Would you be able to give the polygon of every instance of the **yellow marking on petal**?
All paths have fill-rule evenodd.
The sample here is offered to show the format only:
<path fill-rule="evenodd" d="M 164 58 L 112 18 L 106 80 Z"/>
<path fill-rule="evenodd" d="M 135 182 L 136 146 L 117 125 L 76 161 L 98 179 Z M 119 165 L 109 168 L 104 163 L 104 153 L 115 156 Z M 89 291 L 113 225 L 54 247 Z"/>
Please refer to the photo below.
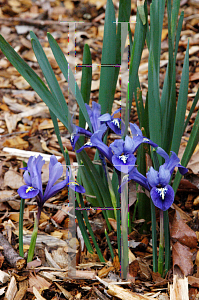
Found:
<path fill-rule="evenodd" d="M 73 184 L 78 186 L 80 185 L 76 182 L 70 182 L 66 185 Z"/>
<path fill-rule="evenodd" d="M 36 190 L 32 187 L 28 187 L 26 190 L 26 193 L 30 192 L 28 191 Z"/>

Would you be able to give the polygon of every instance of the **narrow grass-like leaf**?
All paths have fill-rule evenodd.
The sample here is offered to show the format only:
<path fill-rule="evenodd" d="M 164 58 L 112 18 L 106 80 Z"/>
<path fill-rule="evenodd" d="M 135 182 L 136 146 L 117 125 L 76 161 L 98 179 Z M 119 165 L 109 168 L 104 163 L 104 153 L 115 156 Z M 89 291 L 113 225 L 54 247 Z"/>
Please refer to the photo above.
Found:
<path fill-rule="evenodd" d="M 81 92 L 83 99 L 85 103 L 89 104 L 91 88 L 92 76 L 92 59 L 89 47 L 86 43 L 84 46 L 83 57 L 82 75 L 81 82 Z M 85 119 L 81 110 L 79 112 L 79 125 L 81 128 L 85 128 L 85 123 L 86 123 Z M 84 137 L 81 136 L 80 139 L 81 142 L 84 143 Z"/>
<path fill-rule="evenodd" d="M 109 103 L 109 108 L 111 109 L 114 97 L 116 85 L 117 82 L 120 69 L 121 62 L 126 42 L 126 34 L 125 32 L 125 37 L 122 36 L 122 31 L 125 30 L 126 24 L 127 22 L 128 24 L 129 35 L 130 45 L 130 54 L 132 50 L 132 36 L 130 28 L 129 20 L 131 11 L 131 0 L 120 0 L 119 3 L 119 12 L 117 29 L 116 40 L 116 60 L 115 62 L 117 67 L 114 68 L 113 88 L 112 92 L 112 97 Z"/>
<path fill-rule="evenodd" d="M 121 257 L 121 227 L 120 229 L 121 221 L 121 209 L 120 198 L 120 194 L 118 192 L 119 185 L 118 176 L 115 169 L 114 170 L 112 178 L 112 185 L 114 193 L 116 197 L 116 205 L 117 209 L 116 212 L 117 230 L 117 239 L 118 251 L 119 261 Z"/>
<path fill-rule="evenodd" d="M 68 122 L 66 116 L 64 115 L 60 105 L 54 97 L 40 78 L 16 52 L 5 40 L 0 34 L 0 48 L 5 56 L 6 56 L 11 63 L 18 71 L 30 85 L 46 104 L 56 115 L 63 124 L 67 124 Z"/>
<path fill-rule="evenodd" d="M 86 210 L 82 210 L 82 211 L 86 225 L 87 228 L 92 239 L 96 250 L 98 255 L 101 262 L 105 262 L 104 258 L 98 245 L 94 234 L 88 218 L 87 212 Z M 77 195 L 79 196 L 80 204 L 81 204 L 81 208 L 85 208 L 82 196 L 81 194 Z"/>
<path fill-rule="evenodd" d="M 168 68 L 172 66 L 168 65 L 165 78 L 162 95 L 161 100 L 162 123 L 163 145 L 164 150 L 168 153 L 170 152 L 172 139 L 173 135 L 174 126 L 176 111 L 176 60 L 178 49 L 178 48 L 183 21 L 184 14 L 185 13 L 181 12 L 176 33 L 175 50 L 173 61 L 173 67 L 172 74 L 168 72 Z M 171 41 L 172 37 L 170 37 Z M 172 45 L 172 41 L 170 44 Z"/>
<path fill-rule="evenodd" d="M 90 252 L 88 253 L 92 253 L 94 252 L 90 242 L 86 227 L 84 223 L 83 217 L 81 211 L 77 209 L 75 211 L 75 213 L 77 218 L 78 224 L 80 228 L 84 241 L 88 251 Z M 76 208 L 78 208 L 79 208 L 78 203 L 77 205 L 77 200 L 76 203 Z"/>
<path fill-rule="evenodd" d="M 198 112 L 189 138 L 189 139 L 185 150 L 181 161 L 181 164 L 186 167 L 199 141 L 199 114 Z M 182 176 L 178 171 L 175 177 L 173 185 L 174 192 L 176 193 L 178 187 Z"/>
<path fill-rule="evenodd" d="M 180 0 L 175 0 L 177 1 L 173 1 L 172 6 L 172 13 L 171 26 L 171 30 L 172 42 L 174 45 L 174 41 L 176 32 L 176 26 L 179 12 L 180 4 Z"/>
<path fill-rule="evenodd" d="M 153 200 L 150 200 L 151 204 L 151 213 L 152 229 L 152 241 L 153 257 L 153 272 L 157 272 L 158 268 L 157 257 L 157 244 L 156 227 L 156 218 L 155 207 L 152 201 Z"/>
<path fill-rule="evenodd" d="M 169 221 L 168 210 L 166 211 L 164 211 L 164 229 L 165 245 L 165 274 L 169 271 L 170 267 L 171 254 L 170 247 L 170 242 L 169 225 Z"/>
<path fill-rule="evenodd" d="M 183 135 L 184 124 L 186 108 L 187 104 L 188 87 L 189 79 L 189 41 L 188 43 L 186 53 L 184 61 L 184 65 L 183 67 L 181 80 L 179 93 L 178 100 L 176 115 L 174 127 L 174 131 L 173 136 L 171 150 L 178 154 L 179 149 L 182 135 Z"/>
<path fill-rule="evenodd" d="M 199 99 L 199 88 L 196 94 L 193 102 L 189 113 L 185 123 L 183 132 L 184 132 L 188 124 L 192 114 L 194 110 Z"/>
<path fill-rule="evenodd" d="M 69 86 L 73 94 L 76 99 L 78 104 L 91 131 L 92 131 L 92 127 L 88 113 L 86 109 L 85 104 L 78 86 L 76 83 L 74 76 L 70 67 L 62 51 L 57 43 L 50 33 L 47 33 L 48 40 L 52 51 L 55 58 L 66 80 L 69 84 Z M 69 74 L 68 72 L 69 69 Z"/>
<path fill-rule="evenodd" d="M 71 132 L 70 127 L 70 117 L 67 105 L 63 94 L 57 80 L 50 64 L 42 47 L 38 39 L 34 33 L 30 31 L 31 41 L 32 47 L 40 67 L 41 67 L 42 71 L 50 89 L 52 94 L 53 94 L 54 98 L 56 98 L 60 105 L 63 111 L 68 119 L 68 125 L 67 127 Z"/>
<path fill-rule="evenodd" d="M 154 0 L 150 6 L 150 44 L 148 66 L 148 100 L 149 116 L 149 120 L 150 138 L 156 143 L 160 146 L 162 145 L 162 130 L 161 113 L 159 93 L 159 77 L 160 63 L 161 41 L 161 37 L 163 20 L 164 12 L 165 1 Z"/>
<path fill-rule="evenodd" d="M 113 97 L 115 90 L 115 86 L 113 86 L 113 82 L 116 60 L 116 32 L 115 13 L 114 6 L 111 0 L 107 0 L 105 16 L 104 34 L 103 41 L 102 55 L 101 64 L 100 83 L 99 94 L 99 102 L 101 105 L 101 113 L 103 114 L 107 112 L 111 113 L 112 104 L 108 104 L 113 102 Z"/>
<path fill-rule="evenodd" d="M 98 180 L 99 176 L 99 174 L 90 159 L 87 155 L 84 150 L 79 153 L 77 153 L 77 158 L 79 165 L 83 164 L 87 171 L 87 174 L 89 174 L 88 182 L 91 183 L 92 181 L 92 187 L 94 194 L 96 197 L 99 204 L 99 207 L 110 207 L 111 205 L 111 201 L 109 192 L 106 188 L 103 182 L 104 181 Z M 104 211 L 105 210 L 102 211 L 104 216 L 109 230 L 111 230 L 111 228 L 110 224 L 108 220 L 108 216 L 112 217 L 113 212 L 109 211 Z M 80 171 L 82 171 L 81 168 Z"/>
<path fill-rule="evenodd" d="M 105 234 L 107 242 L 110 252 L 112 260 L 114 260 L 114 256 L 115 258 L 113 250 L 110 240 L 110 239 L 106 230 L 105 228 Z"/>
<path fill-rule="evenodd" d="M 138 111 L 138 116 L 140 122 L 140 114 L 139 107 L 137 101 L 137 87 L 139 87 L 138 73 L 138 69 L 140 64 L 141 57 L 144 46 L 146 35 L 148 21 L 146 25 L 143 25 L 138 12 L 137 12 L 135 29 L 133 46 L 131 54 L 130 66 L 129 71 L 129 106 L 127 111 L 126 109 L 126 114 L 128 113 L 130 114 L 133 97 L 134 94 L 135 96 L 136 104 Z M 140 103 L 142 106 L 141 110 L 142 108 L 143 110 L 143 103 Z M 126 115 L 125 118 L 126 120 Z"/>
<path fill-rule="evenodd" d="M 137 1 L 137 7 L 139 14 L 140 17 L 144 26 L 146 23 L 146 17 L 144 9 L 144 4 L 145 0 L 140 1 L 138 0 Z"/>
<path fill-rule="evenodd" d="M 149 228 L 150 227 L 146 224 L 151 220 L 150 205 L 150 200 L 144 192 L 143 193 L 139 192 L 138 194 L 137 192 L 138 206 L 138 218 L 140 219 L 144 219 L 145 221 L 145 222 L 141 229 L 143 232 L 143 230 L 147 231 Z M 137 155 L 137 160 L 136 162 L 138 166 L 138 171 L 145 176 L 146 176 L 146 169 L 145 150 L 145 145 L 143 144 L 138 148 Z"/>

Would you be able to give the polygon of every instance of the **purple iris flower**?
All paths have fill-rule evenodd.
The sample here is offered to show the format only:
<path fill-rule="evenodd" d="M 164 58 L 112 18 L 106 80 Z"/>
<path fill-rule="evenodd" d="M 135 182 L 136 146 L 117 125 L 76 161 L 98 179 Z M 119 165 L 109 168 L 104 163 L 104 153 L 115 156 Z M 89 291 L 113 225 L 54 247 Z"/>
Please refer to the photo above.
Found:
<path fill-rule="evenodd" d="M 100 117 L 101 111 L 101 105 L 97 103 L 94 101 L 92 101 L 92 108 L 87 104 L 85 104 L 92 126 L 93 132 L 97 131 L 99 129 L 101 122 L 97 119 Z M 76 143 L 79 138 L 80 135 L 84 135 L 88 137 L 91 137 L 92 135 L 93 134 L 89 131 L 85 129 L 75 125 L 73 122 L 73 116 L 71 119 L 71 126 L 72 130 L 71 139 L 71 144 L 74 151 Z"/>
<path fill-rule="evenodd" d="M 137 145 L 135 146 L 135 150 L 134 150 L 135 152 L 141 143 L 146 143 L 150 145 L 155 148 L 159 146 L 153 142 L 149 139 L 143 136 L 142 132 L 138 126 L 134 123 L 135 124 L 131 123 L 130 122 L 130 127 L 131 133 L 134 139 L 135 137 L 136 139 Z M 139 136 L 139 140 L 138 138 Z"/>
<path fill-rule="evenodd" d="M 134 140 L 128 136 L 126 136 L 125 141 L 122 139 L 115 140 L 114 142 L 110 144 L 110 147 L 114 154 L 112 158 L 112 162 L 115 168 L 119 171 L 126 173 L 130 172 L 130 171 L 135 165 L 136 158 L 135 157 L 133 154 L 134 153 L 135 145 Z"/>
<path fill-rule="evenodd" d="M 38 157 L 32 156 L 29 158 L 28 163 L 23 176 L 25 181 L 26 185 L 21 186 L 17 191 L 20 197 L 24 199 L 31 198 L 36 196 L 38 205 L 42 209 L 43 205 L 47 200 L 55 195 L 58 191 L 62 190 L 65 186 L 69 186 L 72 189 L 78 192 L 84 193 L 85 189 L 80 185 L 76 182 L 69 179 L 71 174 L 67 168 L 66 175 L 66 179 L 56 184 L 55 183 L 62 175 L 63 171 L 63 167 L 60 162 L 59 163 L 54 155 L 51 156 L 49 166 L 49 180 L 43 195 L 41 173 L 42 167 L 45 162 L 40 154 Z"/>
<path fill-rule="evenodd" d="M 97 119 L 101 121 L 101 122 L 105 122 L 110 129 L 115 133 L 119 135 L 123 135 L 125 129 L 125 125 L 123 121 L 119 118 L 114 118 L 114 115 L 118 113 L 121 109 L 120 108 L 114 112 L 113 115 L 111 115 L 108 113 L 104 114 Z"/>
<path fill-rule="evenodd" d="M 103 137 L 107 129 L 107 126 L 104 124 L 102 124 L 98 130 L 91 136 L 90 141 L 84 144 L 81 148 L 77 150 L 77 154 L 85 148 L 89 147 L 93 147 L 97 148 L 100 152 L 102 154 L 111 162 L 112 162 L 112 153 L 110 148 L 104 143 L 103 142 Z"/>
<path fill-rule="evenodd" d="M 136 167 L 132 169 L 128 175 L 124 178 L 121 186 L 120 187 L 119 192 L 123 191 L 123 186 L 127 181 L 132 180 L 138 183 L 150 192 L 151 198 L 155 206 L 164 211 L 170 208 L 174 200 L 174 192 L 173 188 L 169 185 L 170 179 L 175 167 L 178 167 L 180 173 L 183 175 L 189 170 L 180 164 L 180 160 L 174 152 L 169 156 L 162 148 L 158 147 L 156 151 L 160 155 L 165 159 L 165 163 L 159 167 L 159 171 L 154 170 L 152 166 L 147 173 L 146 177 L 139 173 Z"/>
<path fill-rule="evenodd" d="M 101 105 L 97 103 L 94 101 L 92 101 L 92 108 L 87 104 L 85 104 L 90 120 L 93 128 L 93 132 L 97 131 L 99 128 L 101 124 L 98 118 L 100 117 L 101 113 Z"/>
<path fill-rule="evenodd" d="M 175 167 L 178 167 L 179 171 L 182 175 L 186 174 L 188 171 L 188 169 L 184 167 L 180 164 L 180 160 L 177 156 L 175 152 L 171 152 L 171 156 L 169 158 L 169 156 L 162 148 L 158 147 L 156 151 L 160 155 L 165 159 L 165 163 L 161 166 L 160 165 L 159 171 L 154 170 L 152 166 L 147 173 L 147 179 L 149 184 L 151 188 L 150 193 L 154 205 L 164 211 L 168 209 L 172 204 L 174 200 L 174 193 L 173 188 L 169 185 L 170 179 Z"/>
<path fill-rule="evenodd" d="M 73 150 L 74 151 L 76 143 L 80 136 L 80 135 L 84 135 L 88 137 L 89 137 L 93 134 L 91 132 L 85 129 L 75 125 L 73 122 L 73 115 L 71 119 L 71 125 L 70 123 L 72 131 L 71 137 L 70 139 Z"/>

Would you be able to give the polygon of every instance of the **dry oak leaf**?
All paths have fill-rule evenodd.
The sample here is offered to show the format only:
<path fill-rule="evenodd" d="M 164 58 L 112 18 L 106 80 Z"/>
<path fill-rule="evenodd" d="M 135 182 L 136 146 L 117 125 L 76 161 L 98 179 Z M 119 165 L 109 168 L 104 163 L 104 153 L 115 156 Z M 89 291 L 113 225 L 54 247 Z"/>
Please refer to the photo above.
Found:
<path fill-rule="evenodd" d="M 193 255 L 188 247 L 181 244 L 182 243 L 176 242 L 173 246 L 172 250 L 173 258 L 173 269 L 176 264 L 180 269 L 181 271 L 184 275 L 185 276 L 191 275 L 193 272 L 193 266 L 192 257 Z"/>
<path fill-rule="evenodd" d="M 185 245 L 190 248 L 196 248 L 197 246 L 197 237 L 195 232 L 182 220 L 177 220 L 175 219 L 172 224 L 171 233 L 171 238 L 174 239 L 175 239 L 182 244 Z"/>

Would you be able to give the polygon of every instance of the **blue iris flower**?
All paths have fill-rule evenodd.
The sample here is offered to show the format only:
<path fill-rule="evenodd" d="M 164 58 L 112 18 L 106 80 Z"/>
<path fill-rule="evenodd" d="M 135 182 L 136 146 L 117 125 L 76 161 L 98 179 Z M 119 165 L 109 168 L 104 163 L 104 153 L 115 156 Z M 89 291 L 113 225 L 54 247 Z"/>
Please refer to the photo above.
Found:
<path fill-rule="evenodd" d="M 134 153 L 137 149 L 142 143 L 147 143 L 153 147 L 157 147 L 158 145 L 154 143 L 150 140 L 144 137 L 143 138 L 142 132 L 136 124 L 134 124 L 130 123 L 130 127 L 132 136 L 132 138 L 128 136 L 125 137 L 125 142 L 123 139 L 115 140 L 110 146 L 114 154 L 112 158 L 112 160 L 113 164 L 116 169 L 125 173 L 128 173 L 134 168 L 136 159 L 135 158 Z"/>
<path fill-rule="evenodd" d="M 71 125 L 70 123 L 72 130 L 71 138 L 70 139 L 73 150 L 74 151 L 76 143 L 80 136 L 80 135 L 84 135 L 88 137 L 89 137 L 93 134 L 91 132 L 85 129 L 75 125 L 73 122 L 73 115 L 71 119 Z"/>
<path fill-rule="evenodd" d="M 92 101 L 92 108 L 87 104 L 85 104 L 87 110 L 91 123 L 93 132 L 97 131 L 100 127 L 101 123 L 98 119 L 100 117 L 101 111 L 101 105 L 97 103 L 94 101 Z M 84 135 L 88 137 L 91 137 L 92 135 L 93 134 L 89 131 L 85 129 L 75 125 L 73 122 L 73 116 L 71 119 L 71 125 L 70 123 L 72 130 L 71 139 L 71 144 L 74 151 L 76 143 L 79 138 L 80 135 Z"/>
<path fill-rule="evenodd" d="M 180 164 L 180 160 L 177 156 L 176 153 L 172 152 L 170 157 L 162 148 L 158 147 L 156 151 L 161 156 L 165 159 L 165 163 L 159 167 L 159 171 L 154 170 L 152 166 L 147 173 L 146 177 L 139 173 L 136 167 L 132 169 L 128 175 L 124 179 L 119 189 L 119 193 L 123 190 L 123 186 L 127 181 L 132 180 L 138 183 L 150 192 L 151 198 L 155 206 L 164 211 L 168 210 L 172 204 L 174 200 L 174 192 L 173 188 L 169 185 L 170 179 L 175 167 L 178 167 L 180 173 L 183 175 L 187 173 L 188 169 L 184 167 Z"/>
<path fill-rule="evenodd" d="M 112 158 L 112 162 L 114 166 L 117 170 L 122 172 L 124 173 L 128 173 L 135 165 L 136 158 L 135 157 L 133 154 L 134 152 L 134 147 L 135 147 L 133 139 L 128 136 L 126 136 L 125 141 L 123 139 L 115 140 L 112 144 L 111 142 L 110 147 L 114 154 Z"/>
<path fill-rule="evenodd" d="M 136 151 L 138 147 L 139 147 L 141 143 L 146 143 L 150 145 L 155 148 L 159 146 L 153 142 L 149 139 L 143 136 L 142 132 L 138 126 L 134 123 L 135 124 L 131 123 L 130 124 L 130 128 L 132 136 L 135 140 L 136 144 L 134 152 L 135 151 Z"/>
<path fill-rule="evenodd" d="M 98 130 L 101 124 L 99 120 L 99 118 L 101 114 L 101 105 L 97 103 L 94 101 L 92 101 L 92 108 L 87 104 L 85 104 L 90 120 L 92 125 L 93 131 L 94 132 Z"/>
<path fill-rule="evenodd" d="M 121 109 L 120 108 L 114 112 L 113 115 L 111 115 L 108 113 L 102 115 L 97 119 L 101 121 L 101 122 L 105 122 L 110 129 L 115 133 L 119 135 L 123 135 L 125 129 L 125 125 L 123 121 L 119 118 L 114 118 L 114 115 L 118 113 Z"/>
<path fill-rule="evenodd" d="M 85 189 L 82 186 L 70 179 L 71 177 L 71 171 L 67 169 L 66 174 L 66 179 L 56 184 L 55 183 L 62 175 L 63 171 L 63 167 L 60 162 L 59 163 L 54 155 L 51 156 L 49 166 L 49 180 L 43 195 L 42 182 L 41 173 L 42 167 L 45 162 L 40 154 L 37 158 L 35 156 L 31 156 L 28 161 L 27 167 L 22 169 L 25 169 L 24 175 L 23 175 L 26 185 L 21 186 L 17 191 L 20 197 L 24 199 L 36 197 L 37 201 L 39 207 L 42 208 L 44 203 L 50 198 L 54 196 L 58 191 L 62 190 L 65 186 L 69 186 L 72 189 L 78 192 L 84 193 Z"/>
<path fill-rule="evenodd" d="M 77 150 L 77 154 L 85 148 L 89 147 L 93 147 L 97 148 L 100 152 L 102 154 L 111 162 L 112 162 L 112 153 L 110 148 L 104 143 L 103 142 L 103 137 L 107 129 L 107 126 L 104 124 L 102 124 L 98 130 L 91 136 L 90 141 L 84 144 L 81 148 Z"/>

